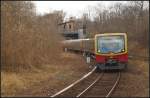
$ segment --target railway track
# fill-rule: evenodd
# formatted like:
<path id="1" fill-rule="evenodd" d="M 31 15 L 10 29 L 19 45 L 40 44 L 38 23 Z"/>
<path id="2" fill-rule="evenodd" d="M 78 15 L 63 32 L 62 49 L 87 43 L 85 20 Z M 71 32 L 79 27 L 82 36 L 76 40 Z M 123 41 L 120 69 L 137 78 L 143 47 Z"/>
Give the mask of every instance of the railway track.
<path id="1" fill-rule="evenodd" d="M 120 72 L 103 72 L 105 71 L 98 73 L 95 72 L 96 68 L 95 66 L 92 71 L 85 75 L 80 79 L 76 81 L 67 87 L 55 94 L 50 97 L 110 97 L 110 96 L 119 82 L 120 76 Z"/>
<path id="2" fill-rule="evenodd" d="M 115 89 L 118 83 L 119 83 L 120 77 L 120 72 L 104 72 L 102 77 L 89 89 L 84 93 L 79 96 L 80 97 L 110 97 L 112 93 Z"/>

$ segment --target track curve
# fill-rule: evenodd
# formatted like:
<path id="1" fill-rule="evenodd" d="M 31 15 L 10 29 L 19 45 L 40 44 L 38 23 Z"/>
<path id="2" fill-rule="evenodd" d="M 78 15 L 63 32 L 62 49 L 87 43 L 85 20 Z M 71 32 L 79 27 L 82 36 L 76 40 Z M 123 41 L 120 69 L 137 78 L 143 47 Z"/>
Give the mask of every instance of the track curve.
<path id="1" fill-rule="evenodd" d="M 81 78 L 68 86 L 55 94 L 50 97 L 54 97 L 58 96 L 67 91 L 73 87 L 78 84 L 82 81 L 84 80 L 92 74 L 93 74 L 96 69 L 96 67 L 94 67 L 90 72 L 86 74 Z"/>
<path id="2" fill-rule="evenodd" d="M 121 73 L 119 72 L 110 72 L 112 73 L 105 72 L 104 74 L 98 82 L 94 84 L 92 88 L 88 90 L 85 94 L 84 94 L 79 97 L 110 97 L 113 92 L 114 91 L 116 87 L 119 82 L 121 75 Z"/>
<path id="3" fill-rule="evenodd" d="M 119 82 L 121 76 L 121 72 L 103 72 L 97 73 L 95 72 L 96 68 L 92 68 L 94 69 L 89 72 L 89 73 L 85 75 L 80 79 L 76 81 L 62 90 L 51 96 L 52 97 L 57 97 L 55 96 L 60 97 L 110 97 L 112 93 L 115 89 L 117 85 Z"/>

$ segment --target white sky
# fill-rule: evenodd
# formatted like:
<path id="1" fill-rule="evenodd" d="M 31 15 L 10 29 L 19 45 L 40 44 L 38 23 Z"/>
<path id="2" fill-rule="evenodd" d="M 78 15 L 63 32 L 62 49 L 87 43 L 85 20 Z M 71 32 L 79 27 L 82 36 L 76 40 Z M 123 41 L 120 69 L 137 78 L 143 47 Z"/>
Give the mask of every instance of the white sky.
<path id="1" fill-rule="evenodd" d="M 106 7 L 111 5 L 112 4 L 116 2 L 120 2 L 118 1 L 31 1 L 35 3 L 36 7 L 36 9 L 37 13 L 42 14 L 47 13 L 54 10 L 64 10 L 62 11 L 66 12 L 66 17 L 73 16 L 80 17 L 87 6 L 94 6 L 100 3 L 101 4 L 105 5 Z"/>

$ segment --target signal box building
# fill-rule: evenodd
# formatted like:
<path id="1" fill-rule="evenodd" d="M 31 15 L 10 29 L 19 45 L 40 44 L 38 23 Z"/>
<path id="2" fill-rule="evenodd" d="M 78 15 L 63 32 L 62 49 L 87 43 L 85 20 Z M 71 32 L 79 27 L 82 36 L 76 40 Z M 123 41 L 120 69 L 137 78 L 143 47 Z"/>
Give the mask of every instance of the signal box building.
<path id="1" fill-rule="evenodd" d="M 81 39 L 85 38 L 85 34 L 84 29 L 82 23 L 83 22 L 79 22 L 75 21 L 75 19 L 71 17 L 69 20 L 59 24 L 59 29 L 61 33 L 67 40 L 72 39 Z"/>

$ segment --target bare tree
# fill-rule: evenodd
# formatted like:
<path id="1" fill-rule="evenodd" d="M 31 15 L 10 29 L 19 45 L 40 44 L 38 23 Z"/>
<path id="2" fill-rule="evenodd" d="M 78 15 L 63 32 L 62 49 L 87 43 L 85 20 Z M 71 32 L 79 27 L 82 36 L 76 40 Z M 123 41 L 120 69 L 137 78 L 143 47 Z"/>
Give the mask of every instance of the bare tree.
<path id="1" fill-rule="evenodd" d="M 64 16 L 62 15 L 64 15 L 62 11 L 55 11 L 46 15 L 42 16 L 37 16 L 35 12 L 35 7 L 33 3 L 28 1 L 2 1 L 1 4 L 1 31 L 1 44 L 2 49 L 1 51 L 2 59 L 1 57 L 3 69 L 4 68 L 9 68 L 12 70 L 19 70 L 19 68 L 24 69 L 24 67 L 35 69 L 41 65 L 45 64 L 50 63 L 56 59 L 54 58 L 58 58 L 58 54 L 60 53 L 60 49 L 57 47 L 61 47 L 60 46 L 58 41 L 61 40 L 59 34 L 58 35 L 57 23 L 63 20 Z"/>
<path id="2" fill-rule="evenodd" d="M 111 6 L 108 8 L 104 8 L 106 7 L 101 4 L 100 4 L 94 7 L 95 11 L 94 17 L 94 21 L 92 21 L 90 20 L 92 25 L 87 29 L 92 28 L 90 29 L 91 31 L 89 32 L 94 32 L 96 31 L 100 33 L 109 32 L 127 32 L 129 40 L 134 42 L 135 41 L 141 43 L 142 43 L 143 47 L 148 41 L 148 36 L 147 36 L 149 31 L 148 30 L 149 22 L 148 24 L 149 16 L 149 3 L 146 1 L 130 1 L 132 2 L 122 3 L 113 3 L 115 4 Z M 144 35 L 147 38 L 143 39 Z M 95 33 L 92 33 L 88 35 L 91 35 Z"/>

